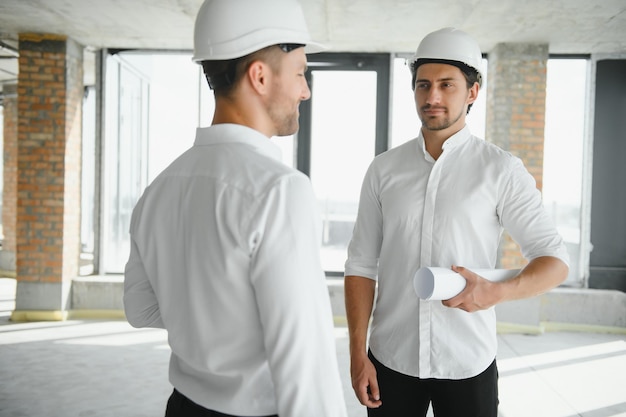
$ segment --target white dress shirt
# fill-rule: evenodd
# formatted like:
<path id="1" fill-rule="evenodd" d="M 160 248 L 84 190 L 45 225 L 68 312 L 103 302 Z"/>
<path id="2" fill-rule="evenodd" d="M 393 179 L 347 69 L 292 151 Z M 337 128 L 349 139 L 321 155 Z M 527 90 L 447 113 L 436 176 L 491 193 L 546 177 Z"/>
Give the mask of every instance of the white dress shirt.
<path id="1" fill-rule="evenodd" d="M 126 267 L 124 303 L 128 320 L 134 327 L 161 327 L 167 329 L 171 350 L 170 381 L 177 390 L 203 407 L 232 415 L 255 416 L 278 414 L 282 417 L 346 417 L 346 411 L 337 363 L 332 316 L 328 292 L 320 260 L 321 224 L 311 184 L 306 176 L 280 162 L 280 150 L 259 132 L 239 125 L 225 124 L 198 129 L 194 146 L 165 169 L 146 190 L 134 209 L 131 224 L 131 253 Z"/>
<path id="2" fill-rule="evenodd" d="M 368 170 L 363 183 L 357 220 L 348 252 L 345 275 L 363 276 L 378 281 L 378 293 L 373 316 L 369 345 L 374 356 L 387 367 L 407 375 L 424 378 L 461 379 L 472 377 L 484 371 L 495 358 L 497 347 L 495 312 L 493 308 L 473 313 L 446 307 L 439 301 L 418 300 L 412 285 L 414 273 L 422 266 L 449 267 L 455 265 L 470 268 L 492 268 L 496 266 L 499 242 L 504 228 L 520 246 L 525 259 L 533 259 L 542 256 L 554 256 L 568 262 L 568 256 L 563 242 L 543 208 L 540 194 L 533 178 L 524 167 L 520 159 L 485 141 L 471 135 L 466 127 L 445 142 L 441 156 L 435 161 L 426 150 L 422 135 L 375 158 Z"/>

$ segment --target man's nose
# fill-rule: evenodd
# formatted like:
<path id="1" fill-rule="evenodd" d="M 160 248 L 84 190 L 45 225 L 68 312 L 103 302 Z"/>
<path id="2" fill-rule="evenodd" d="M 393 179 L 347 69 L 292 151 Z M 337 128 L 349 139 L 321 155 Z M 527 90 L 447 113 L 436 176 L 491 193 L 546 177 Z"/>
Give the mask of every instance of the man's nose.
<path id="1" fill-rule="evenodd" d="M 307 81 L 306 83 L 306 79 L 304 82 L 304 86 L 301 98 L 302 100 L 303 101 L 308 100 L 311 96 L 311 92 Z"/>
<path id="2" fill-rule="evenodd" d="M 441 99 L 441 92 L 438 88 L 434 87 L 428 91 L 427 99 L 427 103 L 432 104 L 439 103 Z"/>

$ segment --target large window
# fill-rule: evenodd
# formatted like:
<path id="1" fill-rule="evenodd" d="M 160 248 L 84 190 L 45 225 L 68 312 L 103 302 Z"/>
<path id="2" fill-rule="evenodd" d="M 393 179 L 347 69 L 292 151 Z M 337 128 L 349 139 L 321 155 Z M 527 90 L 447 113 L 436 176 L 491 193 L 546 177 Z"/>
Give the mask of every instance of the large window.
<path id="1" fill-rule="evenodd" d="M 95 209 L 96 199 L 96 123 L 96 89 L 92 86 L 88 86 L 85 91 L 85 95 L 83 100 L 82 137 L 81 200 L 81 225 L 80 229 L 81 233 L 80 275 L 90 275 L 94 273 L 94 258 L 96 242 L 96 230 L 95 219 L 97 218 Z"/>
<path id="2" fill-rule="evenodd" d="M 583 197 L 582 192 L 585 185 L 583 178 L 585 163 L 583 150 L 585 141 L 588 74 L 589 61 L 585 59 L 573 59 L 549 59 L 547 71 L 546 113 L 544 155 L 543 196 L 545 207 L 551 215 L 568 248 L 571 263 L 569 276 L 565 284 L 582 286 L 585 267 L 581 262 L 583 251 L 588 251 L 586 244 L 581 240 L 583 221 L 581 214 Z"/>
<path id="3" fill-rule="evenodd" d="M 190 54 L 172 53 L 149 54 L 140 52 L 130 53 L 122 53 L 122 58 L 143 73 L 150 86 L 150 95 L 148 103 L 148 131 L 148 183 L 152 181 L 164 168 L 194 143 L 196 127 L 210 125 L 213 114 L 213 98 L 201 73 L 201 67 L 193 62 Z"/>
<path id="4" fill-rule="evenodd" d="M 375 71 L 313 71 L 314 96 L 312 100 L 311 181 L 321 209 L 323 224 L 323 240 L 322 263 L 325 270 L 342 272 L 347 255 L 346 248 L 351 238 L 357 212 L 362 180 L 371 161 L 375 155 L 376 101 L 377 75 Z"/>
<path id="5" fill-rule="evenodd" d="M 128 233 L 132 211 L 137 199 L 147 182 L 148 99 L 149 95 L 149 82 L 143 74 L 120 57 L 113 56 L 107 61 L 106 98 L 106 127 L 104 141 L 105 154 L 103 215 L 105 224 L 102 231 L 104 244 L 101 250 L 103 272 L 122 272 L 130 249 Z"/>
<path id="6" fill-rule="evenodd" d="M 388 148 L 389 80 L 389 54 L 326 54 L 316 54 L 309 56 L 309 69 L 307 76 L 312 92 L 311 100 L 301 103 L 301 124 L 297 142 L 297 168 L 310 175 L 311 181 L 322 213 L 323 227 L 322 265 L 328 275 L 342 275 L 347 255 L 347 247 L 351 238 L 358 208 L 361 184 L 368 166 L 376 155 Z"/>
<path id="7" fill-rule="evenodd" d="M 368 165 L 376 154 L 417 137 L 421 123 L 416 113 L 410 75 L 405 56 L 391 57 L 387 54 L 316 54 L 310 56 L 307 77 L 312 89 L 312 99 L 301 104 L 301 129 L 296 135 L 271 139 L 282 149 L 284 162 L 310 175 L 323 215 L 324 228 L 322 257 L 324 268 L 329 272 L 341 273 L 356 214 L 361 183 Z M 196 127 L 210 125 L 214 107 L 213 97 L 198 66 L 192 62 L 189 54 L 155 54 L 124 52 L 110 59 L 108 72 L 105 180 L 102 251 L 101 273 L 118 273 L 122 271 L 128 254 L 128 232 L 130 213 L 146 185 L 175 158 L 192 145 Z M 577 285 L 582 279 L 585 266 L 580 264 L 580 254 L 589 248 L 581 246 L 581 213 L 583 181 L 583 153 L 588 60 L 582 59 L 550 59 L 548 63 L 547 99 L 543 193 L 545 204 L 566 241 L 573 262 L 568 283 Z M 467 120 L 472 133 L 480 137 L 485 136 L 486 79 Z M 90 242 L 92 238 L 84 234 L 83 241 Z"/>
<path id="8" fill-rule="evenodd" d="M 101 254 L 102 262 L 101 273 L 121 273 L 127 260 L 129 251 L 129 227 L 132 210 L 147 185 L 172 161 L 193 144 L 196 127 L 210 124 L 213 113 L 213 99 L 202 76 L 200 66 L 192 62 L 190 54 L 166 53 L 125 52 L 109 57 L 107 64 L 106 115 L 107 122 L 104 148 L 106 152 L 104 174 L 103 216 L 104 220 Z"/>

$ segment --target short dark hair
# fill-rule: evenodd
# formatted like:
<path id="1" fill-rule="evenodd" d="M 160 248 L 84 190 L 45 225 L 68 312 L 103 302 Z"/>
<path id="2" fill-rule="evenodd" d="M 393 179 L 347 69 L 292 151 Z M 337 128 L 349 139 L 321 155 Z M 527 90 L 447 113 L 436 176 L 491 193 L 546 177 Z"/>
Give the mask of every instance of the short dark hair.
<path id="1" fill-rule="evenodd" d="M 280 53 L 287 53 L 305 45 L 297 44 L 280 44 L 269 46 L 239 58 L 227 60 L 206 60 L 201 62 L 202 68 L 210 88 L 214 91 L 216 96 L 220 95 L 227 96 L 232 92 L 234 87 L 253 62 L 259 60 L 267 63 L 274 71 L 278 71 L 279 67 L 278 62 L 278 57 Z"/>

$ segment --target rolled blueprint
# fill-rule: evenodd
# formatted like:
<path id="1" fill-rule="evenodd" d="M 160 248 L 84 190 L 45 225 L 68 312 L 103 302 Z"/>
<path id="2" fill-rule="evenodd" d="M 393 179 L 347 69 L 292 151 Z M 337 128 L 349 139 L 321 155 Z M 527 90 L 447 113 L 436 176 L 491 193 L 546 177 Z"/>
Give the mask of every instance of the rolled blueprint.
<path id="1" fill-rule="evenodd" d="M 425 300 L 447 300 L 459 294 L 465 288 L 466 282 L 465 278 L 459 274 L 448 268 L 436 267 L 421 267 L 415 274 L 413 282 L 414 290 L 419 298 Z M 476 269 L 468 268 L 473 272 L 492 282 L 504 281 L 513 277 L 519 273 L 519 269 L 508 270 L 506 269 Z"/>

